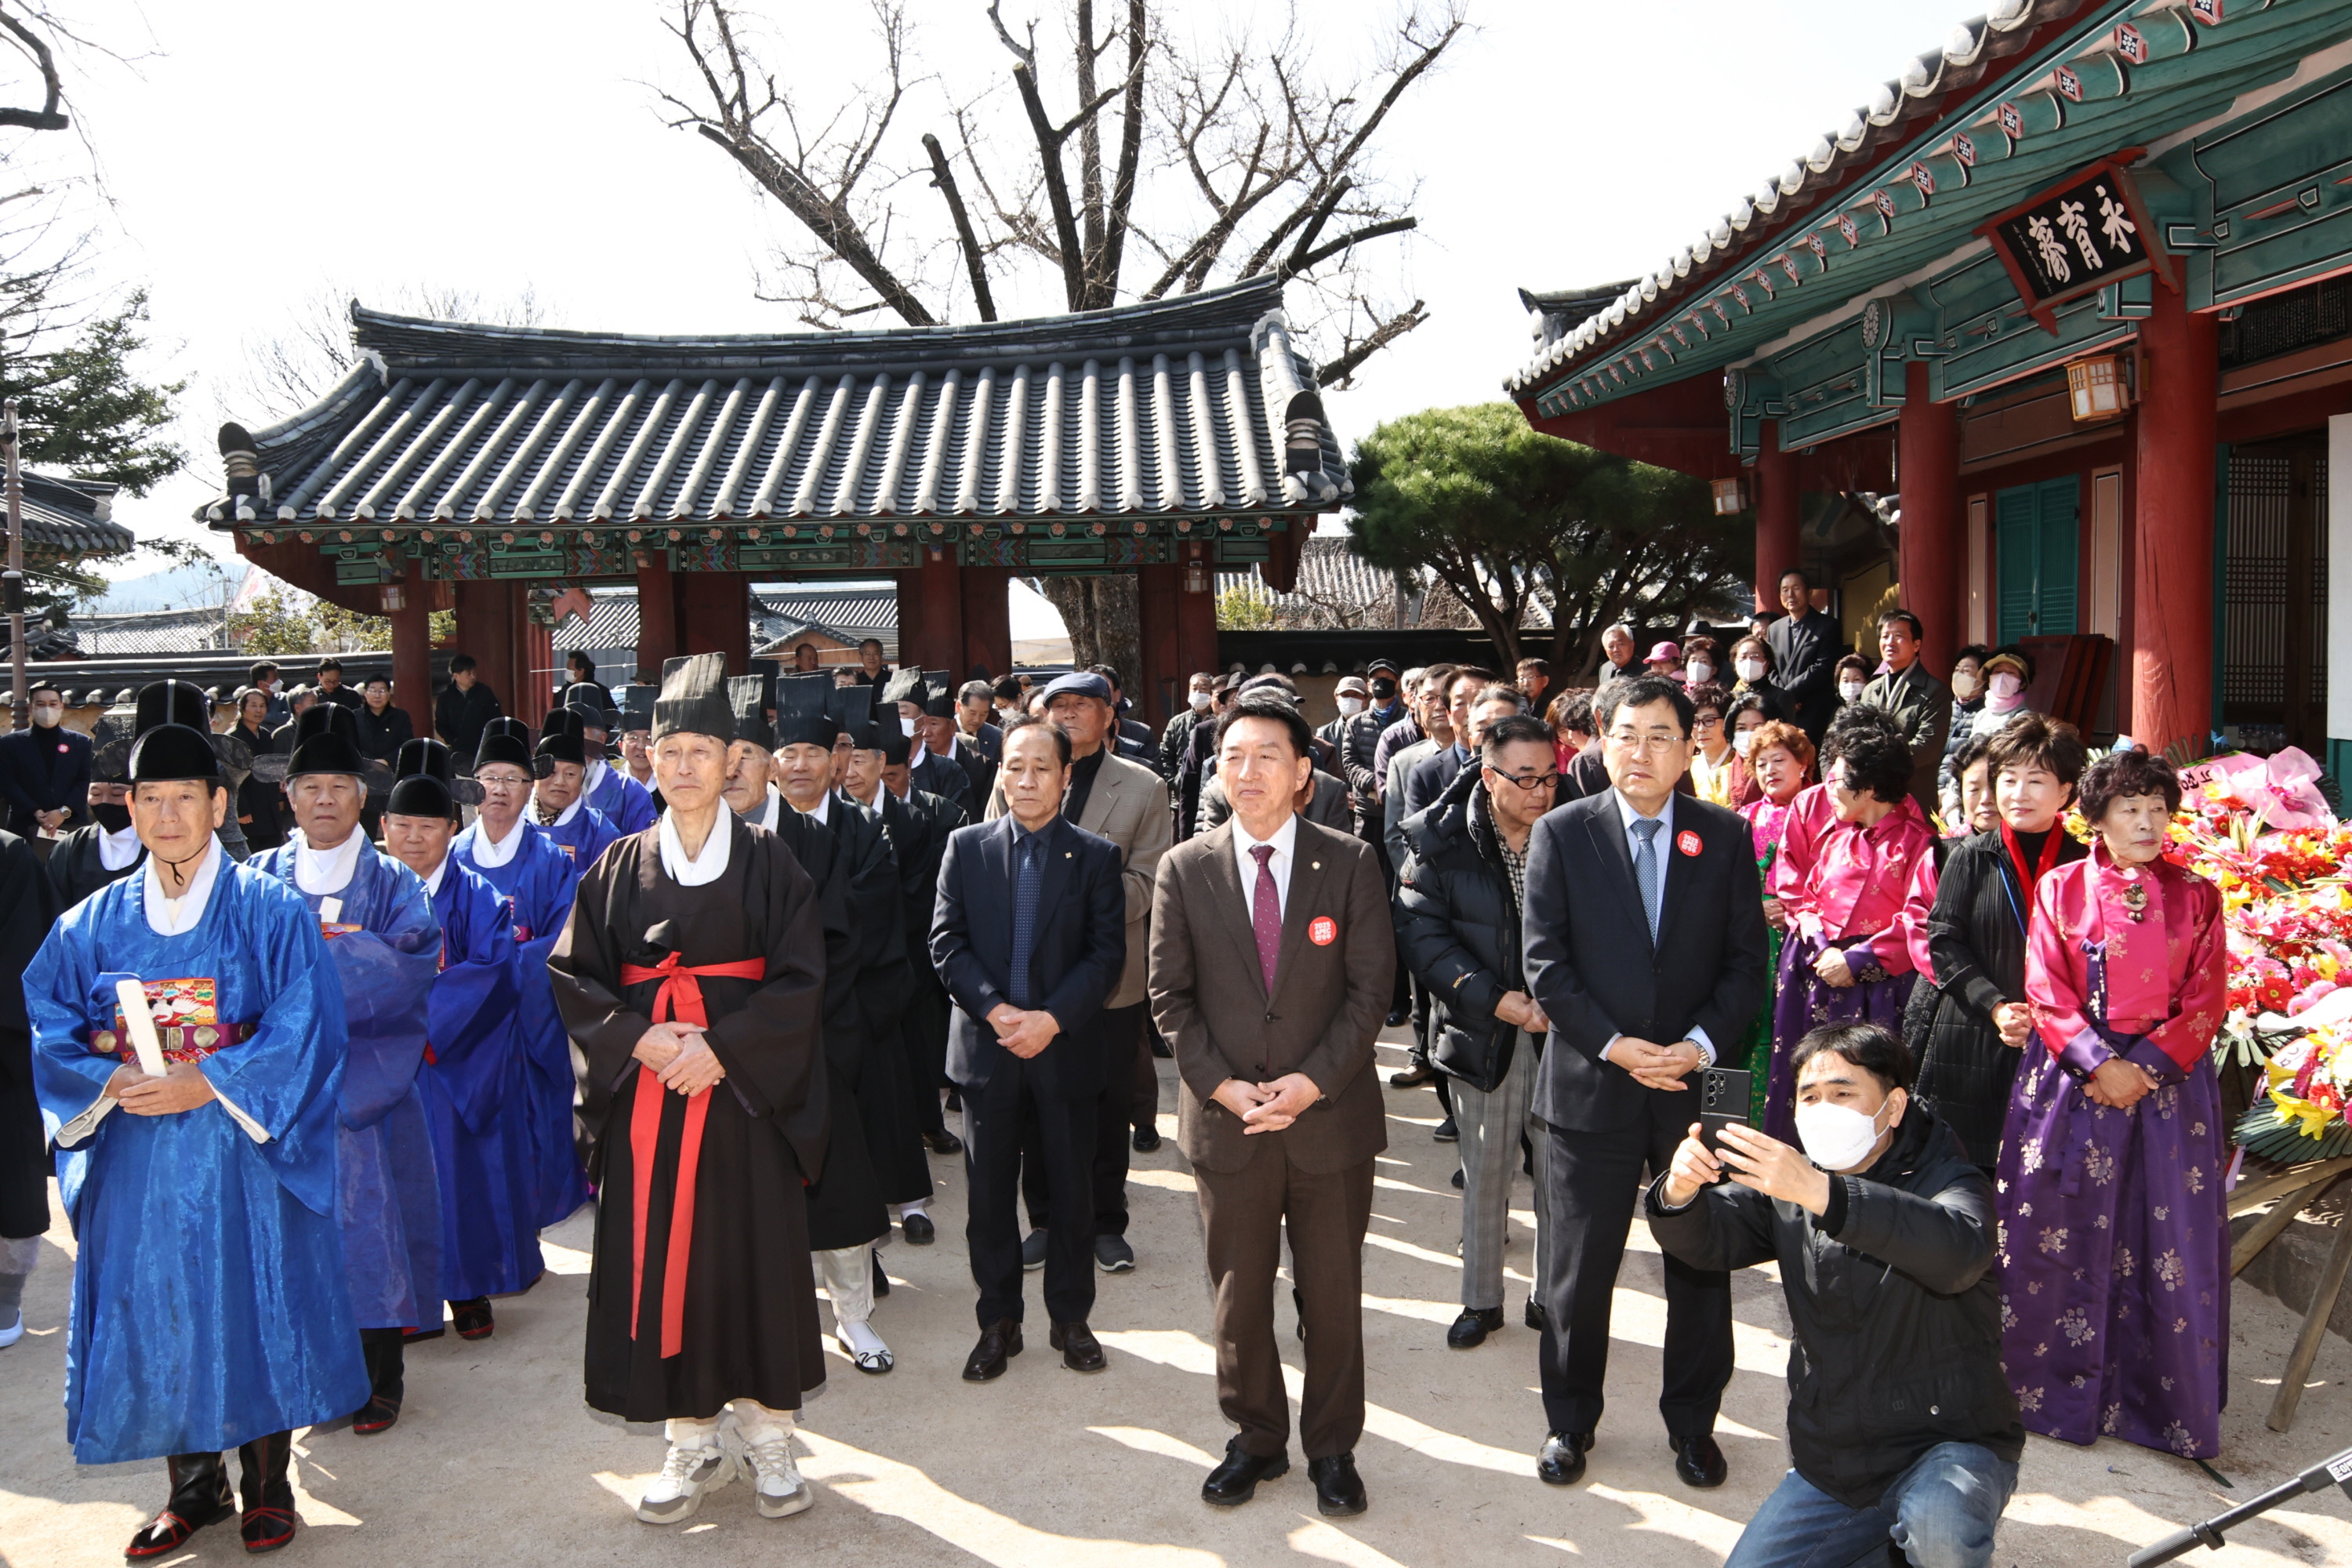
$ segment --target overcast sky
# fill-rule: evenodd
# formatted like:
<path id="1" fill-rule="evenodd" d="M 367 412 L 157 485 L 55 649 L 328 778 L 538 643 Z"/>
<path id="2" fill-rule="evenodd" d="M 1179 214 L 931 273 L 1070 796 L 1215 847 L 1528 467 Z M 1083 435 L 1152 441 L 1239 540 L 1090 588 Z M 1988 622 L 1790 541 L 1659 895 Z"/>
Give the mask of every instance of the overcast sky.
<path id="1" fill-rule="evenodd" d="M 196 535 L 188 512 L 219 489 L 213 432 L 224 416 L 262 421 L 237 389 L 248 351 L 330 285 L 380 301 L 404 288 L 463 289 L 493 302 L 530 291 L 559 326 L 637 331 L 795 330 L 792 311 L 753 297 L 756 272 L 787 226 L 716 147 L 665 125 L 656 89 L 683 85 L 684 53 L 661 27 L 662 0 L 410 0 L 397 6 L 224 0 L 146 5 L 68 0 L 83 28 L 135 60 L 71 59 L 73 108 L 103 180 L 93 285 L 151 289 L 153 377 L 187 380 L 180 424 L 189 470 L 116 514 L 141 534 Z M 1389 286 L 1428 301 L 1433 319 L 1371 363 L 1328 407 L 1344 444 L 1384 420 L 1424 406 L 1489 400 L 1531 344 L 1516 291 L 1620 280 L 1654 266 L 1779 169 L 1973 8 L 1966 0 L 1468 0 L 1475 31 L 1405 100 L 1384 138 L 1388 174 L 1420 186 L 1417 237 L 1381 242 Z M 819 100 L 874 69 L 871 22 L 856 1 L 745 0 L 772 20 L 772 62 Z M 943 84 L 911 99 L 893 156 L 943 122 L 940 91 L 967 96 L 1003 79 L 1007 58 L 988 30 L 981 0 L 908 0 L 919 26 L 918 64 Z M 1388 0 L 1299 0 L 1317 68 L 1335 76 L 1361 56 Z M 1277 8 L 1235 0 L 1175 0 L 1167 26 L 1208 37 Z M 1042 13 L 1054 0 L 1005 0 L 1008 18 Z M 1060 23 L 1048 20 L 1040 41 L 1060 50 Z"/>

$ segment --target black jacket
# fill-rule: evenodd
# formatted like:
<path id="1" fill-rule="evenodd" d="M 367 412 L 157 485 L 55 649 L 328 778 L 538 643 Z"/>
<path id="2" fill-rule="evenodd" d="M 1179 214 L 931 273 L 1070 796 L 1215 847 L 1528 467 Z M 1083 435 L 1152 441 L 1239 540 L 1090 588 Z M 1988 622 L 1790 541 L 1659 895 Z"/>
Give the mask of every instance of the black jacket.
<path id="1" fill-rule="evenodd" d="M 457 765 L 468 768 L 479 749 L 482 731 L 489 720 L 501 715 L 499 702 L 485 682 L 478 678 L 471 688 L 461 691 L 454 681 L 442 689 L 436 701 L 434 724 L 436 734 L 451 748 Z"/>
<path id="2" fill-rule="evenodd" d="M 79 827 L 91 821 L 87 804 L 94 747 L 90 737 L 61 725 L 47 729 L 32 727 L 0 737 L 0 796 L 7 805 L 5 830 L 23 836 L 37 833 L 36 811 L 64 809 L 69 813 L 65 827 Z"/>
<path id="3" fill-rule="evenodd" d="M 1403 831 L 1412 848 L 1392 896 L 1392 909 L 1405 963 L 1435 1000 L 1437 1034 L 1433 1057 L 1440 1068 L 1484 1091 L 1492 1092 L 1507 1073 L 1523 1031 L 1495 1017 L 1495 1005 L 1507 991 L 1525 992 L 1520 916 L 1480 777 L 1465 770 L 1435 805 L 1406 821 Z"/>
<path id="4" fill-rule="evenodd" d="M 1800 620 L 1784 616 L 1767 626 L 1766 640 L 1775 666 L 1767 681 L 1783 699 L 1790 719 L 1818 745 L 1839 703 L 1836 687 L 1836 664 L 1846 650 L 1840 622 L 1815 609 Z"/>
<path id="5" fill-rule="evenodd" d="M 2024 1447 L 2021 1415 L 2000 1362 L 2000 1300 L 1993 1264 L 1998 1220 L 1990 1184 L 1935 1114 L 1915 1105 L 1907 1110 L 1886 1155 L 1860 1175 L 1832 1176 L 1831 1202 L 1823 1216 L 1728 1182 L 1706 1189 L 1681 1211 L 1662 1207 L 1663 1175 L 1650 1189 L 1644 1205 L 1651 1232 L 1666 1253 L 1696 1268 L 1727 1270 L 1777 1260 L 1794 1329 L 1789 1364 L 1789 1438 L 1795 1469 L 1812 1486 L 1852 1508 L 1873 1506 L 1894 1480 L 1931 1448 L 1947 1442 L 1978 1443 L 2014 1464 Z"/>
<path id="6" fill-rule="evenodd" d="M 406 711 L 396 705 L 387 705 L 382 715 L 377 715 L 362 704 L 354 713 L 358 728 L 359 748 L 363 757 L 391 764 L 396 762 L 399 746 L 415 736 L 412 721 Z"/>

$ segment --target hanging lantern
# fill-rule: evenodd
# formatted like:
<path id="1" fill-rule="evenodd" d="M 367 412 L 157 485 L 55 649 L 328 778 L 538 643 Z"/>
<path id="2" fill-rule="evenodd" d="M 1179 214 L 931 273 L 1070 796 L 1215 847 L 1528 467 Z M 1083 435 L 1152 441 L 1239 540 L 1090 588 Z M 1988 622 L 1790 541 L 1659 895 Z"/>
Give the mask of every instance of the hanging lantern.
<path id="1" fill-rule="evenodd" d="M 2098 422 L 2120 416 L 2130 405 L 2130 390 L 2121 355 L 2100 355 L 2071 362 L 2065 366 L 2072 416 L 2076 423 Z"/>

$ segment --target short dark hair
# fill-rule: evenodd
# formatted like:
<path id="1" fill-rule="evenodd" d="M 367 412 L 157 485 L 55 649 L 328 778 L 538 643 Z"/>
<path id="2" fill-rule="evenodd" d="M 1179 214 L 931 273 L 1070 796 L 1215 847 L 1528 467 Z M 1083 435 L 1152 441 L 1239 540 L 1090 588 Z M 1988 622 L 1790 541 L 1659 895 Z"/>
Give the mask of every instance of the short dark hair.
<path id="1" fill-rule="evenodd" d="M 2116 799 L 2161 794 L 2169 812 L 2178 812 L 2183 795 L 2177 772 L 2165 758 L 2143 751 L 2137 750 L 2105 754 L 2092 763 L 2083 774 L 2078 790 L 2079 807 L 2085 821 L 2095 827 Z"/>
<path id="2" fill-rule="evenodd" d="M 1880 1024 L 1866 1020 L 1826 1025 L 1810 1031 L 1799 1041 L 1790 1055 L 1790 1079 L 1792 1083 L 1804 1066 L 1819 1055 L 1834 1054 L 1873 1076 L 1885 1090 L 1912 1088 L 1916 1066 L 1910 1050 L 1901 1038 Z"/>
<path id="3" fill-rule="evenodd" d="M 1971 732 L 1961 742 L 1951 757 L 1951 775 L 1956 783 L 1961 779 L 1968 770 L 1979 762 L 1987 761 L 1993 737 Z"/>
<path id="4" fill-rule="evenodd" d="M 1731 658 L 1736 666 L 1741 649 L 1753 645 L 1765 664 L 1769 674 L 1775 667 L 1776 661 L 1768 638 L 1760 634 L 1751 633 L 1736 640 L 1731 650 Z"/>
<path id="5" fill-rule="evenodd" d="M 1973 658 L 1980 665 L 1990 657 L 1990 650 L 1984 645 L 1972 643 L 1958 648 L 1952 657 L 1955 668 L 1960 660 Z"/>
<path id="6" fill-rule="evenodd" d="M 1849 786 L 1870 794 L 1884 804 L 1899 805 L 1908 795 L 1914 767 L 1910 748 L 1894 714 L 1874 705 L 1856 703 L 1839 710 L 1829 726 L 1821 748 L 1821 777 L 1828 782 L 1833 765 L 1841 760 L 1847 763 Z"/>
<path id="7" fill-rule="evenodd" d="M 1115 668 L 1106 663 L 1097 663 L 1085 667 L 1087 671 L 1099 676 L 1106 679 L 1115 690 L 1123 691 L 1123 684 Z"/>
<path id="8" fill-rule="evenodd" d="M 1224 740 L 1234 724 L 1247 719 L 1267 720 L 1281 725 L 1287 736 L 1297 757 L 1309 757 L 1312 753 L 1312 731 L 1295 704 L 1274 691 L 1260 688 L 1239 695 L 1219 716 L 1213 741 L 1220 752 Z"/>
<path id="9" fill-rule="evenodd" d="M 1621 709 L 1645 707 L 1663 700 L 1671 704 L 1685 738 L 1690 735 L 1696 712 L 1682 684 L 1663 676 L 1643 675 L 1617 679 L 1601 688 L 1593 700 L 1594 734 L 1599 734 L 1612 723 Z"/>
<path id="10" fill-rule="evenodd" d="M 1524 714 L 1527 709 L 1527 695 L 1521 688 L 1507 682 L 1494 682 L 1481 689 L 1475 702 L 1475 706 L 1483 706 L 1490 702 L 1507 701 L 1513 703 L 1519 713 Z"/>
<path id="11" fill-rule="evenodd" d="M 1686 693 L 1692 705 L 1694 715 L 1700 709 L 1711 707 L 1717 710 L 1719 718 L 1727 717 L 1725 711 L 1727 700 L 1727 694 L 1722 685 L 1713 680 L 1686 687 Z"/>
<path id="12" fill-rule="evenodd" d="M 28 684 L 26 697 L 28 703 L 33 697 L 43 691 L 47 691 L 58 697 L 62 703 L 63 698 L 63 688 L 47 679 L 36 679 Z"/>
<path id="13" fill-rule="evenodd" d="M 1866 681 L 1870 679 L 1873 668 L 1870 662 L 1858 654 L 1849 652 L 1839 659 L 1835 667 L 1836 673 L 1841 676 L 1850 667 L 1859 671 Z"/>
<path id="14" fill-rule="evenodd" d="M 1010 718 L 1003 728 L 1003 752 L 1008 752 L 1014 735 L 1030 729 L 1042 728 L 1054 737 L 1060 765 L 1066 770 L 1072 763 L 1072 747 L 1067 732 L 1042 716 L 1032 713 L 1021 713 Z"/>
<path id="15" fill-rule="evenodd" d="M 1723 711 L 1723 719 L 1727 730 L 1735 728 L 1738 718 L 1748 710 L 1761 712 L 1769 721 L 1772 715 L 1762 692 L 1748 689 L 1730 698 Z"/>
<path id="16" fill-rule="evenodd" d="M 1882 613 L 1878 618 L 1878 625 L 1882 629 L 1890 623 L 1900 621 L 1906 624 L 1915 641 L 1924 639 L 1924 626 L 1919 616 L 1908 609 L 1894 608 Z"/>
<path id="17" fill-rule="evenodd" d="M 1010 702 L 1018 702 L 1024 689 L 1020 681 L 1012 675 L 997 679 L 991 692 L 994 698 Z"/>
<path id="18" fill-rule="evenodd" d="M 320 658 L 316 668 L 318 672 L 322 674 L 330 670 L 341 674 L 343 668 L 339 659 L 331 657 Z"/>
<path id="19" fill-rule="evenodd" d="M 1571 731 L 1587 735 L 1593 734 L 1592 704 L 1594 694 L 1591 689 L 1569 689 L 1556 697 L 1550 705 L 1549 720 L 1557 735 Z"/>
<path id="20" fill-rule="evenodd" d="M 1445 690 L 1456 668 L 1454 664 L 1440 662 L 1426 667 L 1422 672 L 1421 686 L 1425 690 L 1432 686 L 1435 686 L 1442 691 Z"/>
<path id="21" fill-rule="evenodd" d="M 571 668 L 585 667 L 593 673 L 595 668 L 595 661 L 584 649 L 576 648 L 569 651 L 566 657 L 566 668 Z"/>
<path id="22" fill-rule="evenodd" d="M 469 654 L 460 652 L 453 655 L 448 662 L 448 672 L 453 675 L 476 669 L 478 660 Z M 258 673 L 265 670 L 275 670 L 277 667 L 273 665 L 258 665 L 255 667 L 257 683 Z"/>
<path id="23" fill-rule="evenodd" d="M 966 682 L 960 688 L 957 694 L 959 702 L 967 701 L 976 699 L 986 700 L 993 697 L 993 689 L 989 683 L 983 680 L 973 679 Z"/>
<path id="24" fill-rule="evenodd" d="M 1551 667 L 1546 659 L 1536 657 L 1521 658 L 1515 666 L 1516 672 L 1522 676 L 1531 675 L 1549 679 L 1552 673 Z"/>
<path id="25" fill-rule="evenodd" d="M 1451 668 L 1444 689 L 1447 701 L 1450 703 L 1454 688 L 1465 679 L 1476 679 L 1485 684 L 1495 684 L 1500 678 L 1492 670 L 1479 666 L 1465 664 Z"/>
<path id="26" fill-rule="evenodd" d="M 362 681 L 362 688 L 379 685 L 384 686 L 389 689 L 391 683 L 390 676 L 383 674 L 375 674 L 368 677 Z"/>
<path id="27" fill-rule="evenodd" d="M 1776 577 L 1775 583 L 1784 582 L 1790 575 L 1795 575 L 1803 583 L 1809 591 L 1814 586 L 1807 569 L 1802 564 L 1790 564 L 1783 569 Z"/>
<path id="28" fill-rule="evenodd" d="M 2078 784 L 2088 763 L 2088 751 L 2073 724 L 2033 712 L 2020 713 L 1987 740 L 1986 752 L 1995 776 L 2011 766 L 2030 765 L 2042 768 L 2069 786 Z"/>
<path id="29" fill-rule="evenodd" d="M 1719 657 L 1720 649 L 1717 639 L 1709 634 L 1700 633 L 1685 637 L 1680 645 L 1685 663 L 1703 655 L 1711 660 Z"/>
<path id="30" fill-rule="evenodd" d="M 878 637 L 868 637 L 860 640 L 857 646 L 860 652 L 869 646 L 875 648 L 877 652 L 882 651 L 884 645 Z"/>
<path id="31" fill-rule="evenodd" d="M 1495 764 L 1502 748 L 1516 743 L 1537 742 L 1549 747 L 1556 745 L 1555 731 L 1548 723 L 1531 715 L 1521 713 L 1504 718 L 1490 725 L 1482 741 L 1480 760 L 1488 766 Z"/>
<path id="32" fill-rule="evenodd" d="M 249 667 L 248 684 L 257 687 L 260 686 L 268 676 L 277 673 L 280 667 L 275 662 L 264 660 L 256 662 Z M 452 660 L 452 668 L 457 668 L 456 660 Z M 471 661 L 468 658 L 466 661 L 469 666 Z M 459 658 L 466 658 L 460 654 Z"/>

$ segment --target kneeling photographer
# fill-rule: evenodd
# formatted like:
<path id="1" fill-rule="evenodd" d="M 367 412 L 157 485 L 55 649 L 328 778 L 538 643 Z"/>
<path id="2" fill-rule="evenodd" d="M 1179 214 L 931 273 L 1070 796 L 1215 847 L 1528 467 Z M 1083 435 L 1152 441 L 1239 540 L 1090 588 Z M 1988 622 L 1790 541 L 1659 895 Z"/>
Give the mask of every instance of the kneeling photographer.
<path id="1" fill-rule="evenodd" d="M 1777 1260 L 1794 1326 L 1788 1424 L 1793 1468 L 1749 1522 L 1725 1568 L 1835 1568 L 1890 1562 L 1889 1541 L 1915 1568 L 1980 1568 L 1990 1562 L 1998 1521 L 2015 1486 L 2024 1429 L 2000 1360 L 2000 1303 L 1992 1270 L 1997 1224 L 1992 1189 L 1948 1129 L 1908 1097 L 1914 1065 L 1905 1044 L 1877 1024 L 1848 1023 L 1813 1029 L 1792 1052 L 1801 1152 L 1742 1125 L 1723 1127 L 1711 1152 L 1695 1126 L 1645 1199 L 1649 1227 L 1664 1251 L 1692 1267 L 1721 1270 Z"/>

